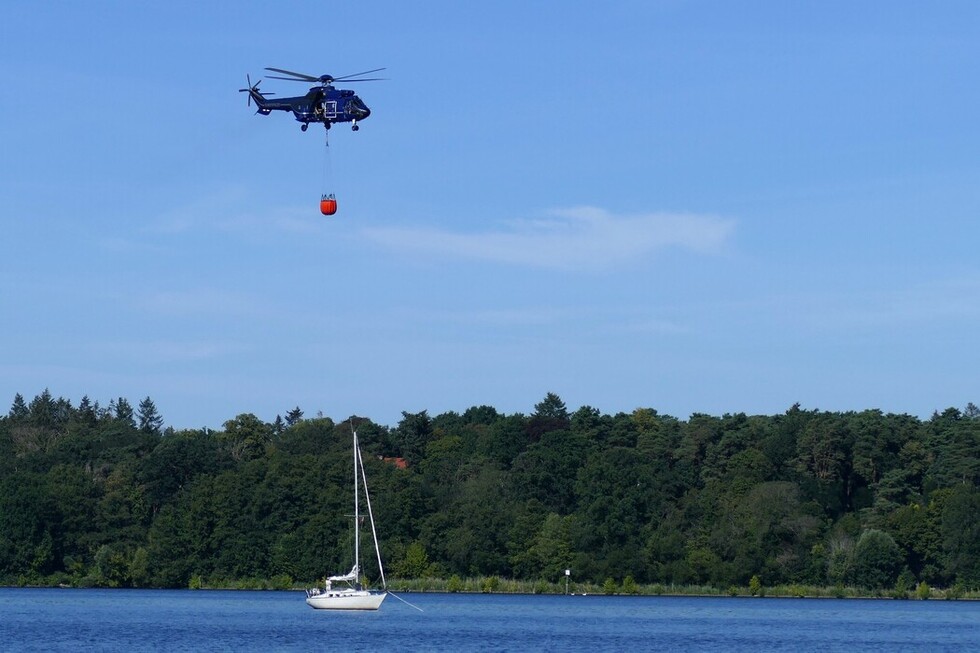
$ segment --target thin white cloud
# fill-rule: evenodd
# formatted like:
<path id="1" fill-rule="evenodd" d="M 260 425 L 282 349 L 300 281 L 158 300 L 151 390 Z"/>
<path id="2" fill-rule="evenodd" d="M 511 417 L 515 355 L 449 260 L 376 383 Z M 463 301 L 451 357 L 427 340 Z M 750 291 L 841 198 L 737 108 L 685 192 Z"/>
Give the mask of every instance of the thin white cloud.
<path id="1" fill-rule="evenodd" d="M 518 308 L 510 308 L 475 310 L 445 310 L 411 311 L 403 313 L 399 318 L 420 321 L 431 321 L 456 325 L 502 327 L 528 327 L 543 326 L 574 318 L 579 311 L 550 307 L 522 307 Z"/>
<path id="2" fill-rule="evenodd" d="M 148 222 L 144 229 L 148 234 L 179 235 L 198 230 L 220 228 L 220 224 L 229 220 L 229 214 L 234 215 L 238 208 L 247 204 L 246 192 L 240 187 L 223 187 L 173 207 L 163 212 L 154 219 Z"/>
<path id="3" fill-rule="evenodd" d="M 210 288 L 198 288 L 184 291 L 164 291 L 149 294 L 136 300 L 137 307 L 147 312 L 159 315 L 184 317 L 189 316 L 213 315 L 226 316 L 248 316 L 258 313 L 256 297 L 246 293 L 227 291 Z"/>
<path id="4" fill-rule="evenodd" d="M 561 270 L 604 270 L 641 259 L 664 249 L 674 247 L 701 253 L 714 253 L 723 248 L 733 232 L 734 221 L 706 215 L 665 213 L 617 215 L 596 207 L 579 207 L 554 211 L 545 219 L 512 221 L 507 228 L 484 232 L 464 233 L 428 228 L 387 227 L 366 229 L 364 233 L 370 240 L 404 253 L 416 255 L 449 256 L 507 264 Z"/>
<path id="5" fill-rule="evenodd" d="M 971 299 L 980 293 L 980 276 L 968 275 L 963 277 L 940 280 L 875 292 L 866 291 L 814 297 L 800 314 L 806 318 L 811 325 L 826 329 L 887 329 L 916 328 L 929 323 L 946 325 L 950 327 L 974 323 L 980 320 L 980 307 Z"/>
<path id="6" fill-rule="evenodd" d="M 251 237 L 268 238 L 269 233 L 279 231 L 288 233 L 311 234 L 320 232 L 315 207 L 281 206 L 258 211 L 253 209 L 249 195 L 242 187 L 223 187 L 193 201 L 173 208 L 161 214 L 144 229 L 146 233 L 154 235 L 181 235 L 192 232 L 217 232 Z"/>
<path id="7" fill-rule="evenodd" d="M 240 356 L 251 351 L 254 347 L 239 342 L 219 341 L 181 341 L 152 340 L 148 341 L 120 341 L 93 343 L 90 348 L 102 358 L 112 357 L 144 365 L 160 365 L 214 360 L 219 358 Z"/>
<path id="8" fill-rule="evenodd" d="M 625 335 L 637 334 L 642 335 L 670 335 L 685 334 L 690 332 L 690 328 L 681 321 L 650 317 L 644 318 L 627 319 L 621 322 L 612 323 L 607 329 L 611 333 Z"/>

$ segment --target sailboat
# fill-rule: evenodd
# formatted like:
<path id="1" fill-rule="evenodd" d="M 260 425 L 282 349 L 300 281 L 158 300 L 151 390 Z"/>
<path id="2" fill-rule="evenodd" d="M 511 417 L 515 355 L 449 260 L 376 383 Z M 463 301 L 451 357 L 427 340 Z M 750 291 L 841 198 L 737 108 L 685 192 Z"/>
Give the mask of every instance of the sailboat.
<path id="1" fill-rule="evenodd" d="M 323 587 L 317 587 L 307 590 L 306 603 L 316 609 L 341 610 L 378 610 L 388 593 L 383 569 L 363 463 L 359 447 L 357 434 L 352 425 L 354 460 L 354 566 L 347 574 L 331 576 L 326 579 Z M 363 486 L 373 540 L 382 582 L 382 589 L 364 589 L 360 581 L 360 530 L 359 479 Z M 333 583 L 345 583 L 341 587 L 335 588 Z"/>

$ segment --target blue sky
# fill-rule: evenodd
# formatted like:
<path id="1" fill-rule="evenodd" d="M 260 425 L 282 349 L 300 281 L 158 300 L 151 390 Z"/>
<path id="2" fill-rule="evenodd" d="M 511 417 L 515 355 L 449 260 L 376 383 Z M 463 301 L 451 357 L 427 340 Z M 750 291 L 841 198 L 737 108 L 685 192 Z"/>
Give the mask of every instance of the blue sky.
<path id="1" fill-rule="evenodd" d="M 980 320 L 980 164 L 979 5 L 972 2 L 492 2 L 227 3 L 15 2 L 6 4 L 0 31 L 0 201 L 0 402 L 49 390 L 72 401 L 152 398 L 169 426 L 214 428 L 245 411 L 270 421 L 294 407 L 340 419 L 355 413 L 394 426 L 404 411 L 438 413 L 487 404 L 503 412 L 528 412 L 550 391 L 574 409 L 587 404 L 609 414 L 646 406 L 671 415 L 783 412 L 793 404 L 834 411 L 872 408 L 922 416 L 977 400 Z M 322 130 L 303 132 L 289 115 L 256 116 L 238 90 L 269 66 L 336 76 L 384 66 L 388 80 L 355 86 L 373 112 L 360 131 L 333 129 L 326 177 Z M 306 86 L 267 78 L 261 88 L 281 95 L 302 94 Z M 338 196 L 338 215 L 320 216 L 317 199 L 327 189 Z"/>

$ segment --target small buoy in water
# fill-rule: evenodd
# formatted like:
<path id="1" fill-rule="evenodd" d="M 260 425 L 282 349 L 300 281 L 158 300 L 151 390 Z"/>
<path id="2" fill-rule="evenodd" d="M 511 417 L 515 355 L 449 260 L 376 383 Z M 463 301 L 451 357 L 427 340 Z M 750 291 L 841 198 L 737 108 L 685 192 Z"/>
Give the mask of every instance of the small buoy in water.
<path id="1" fill-rule="evenodd" d="M 323 215 L 334 215 L 337 210 L 337 201 L 334 194 L 323 194 L 320 203 L 320 210 Z"/>

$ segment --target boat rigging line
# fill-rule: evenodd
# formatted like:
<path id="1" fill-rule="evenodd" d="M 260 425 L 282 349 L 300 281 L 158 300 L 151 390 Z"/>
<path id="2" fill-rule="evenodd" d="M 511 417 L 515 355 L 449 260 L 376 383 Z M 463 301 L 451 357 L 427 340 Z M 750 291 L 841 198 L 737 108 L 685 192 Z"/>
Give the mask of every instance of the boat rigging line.
<path id="1" fill-rule="evenodd" d="M 398 600 L 421 612 L 424 612 L 424 610 L 404 599 L 399 596 L 390 590 L 387 590 L 387 593 Z"/>

